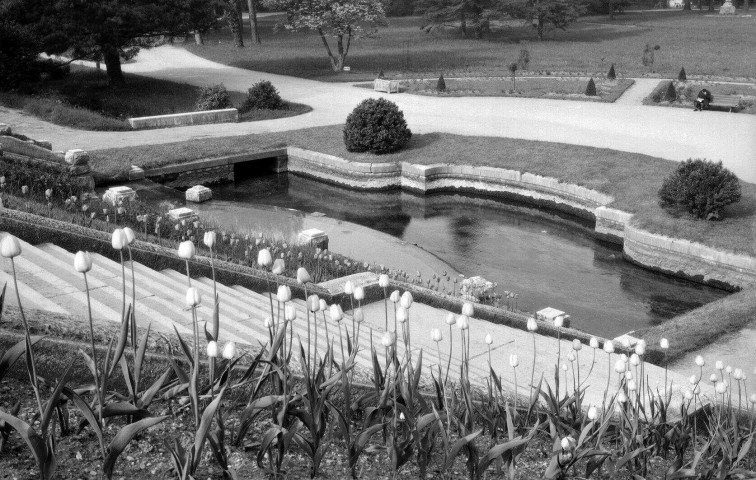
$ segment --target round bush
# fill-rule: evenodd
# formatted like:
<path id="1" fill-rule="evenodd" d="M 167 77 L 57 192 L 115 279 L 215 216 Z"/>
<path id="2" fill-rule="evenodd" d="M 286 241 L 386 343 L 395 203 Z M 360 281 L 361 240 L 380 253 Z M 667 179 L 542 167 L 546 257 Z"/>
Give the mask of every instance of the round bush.
<path id="1" fill-rule="evenodd" d="M 403 114 L 393 102 L 381 98 L 379 99 L 366 99 L 357 106 L 348 117 L 344 129 L 344 140 L 347 150 L 351 152 L 368 152 L 379 154 L 395 152 L 406 146 L 411 137 L 411 132 L 408 128 Z"/>
<path id="2" fill-rule="evenodd" d="M 729 170 L 722 166 L 722 162 L 714 162 L 702 159 L 689 159 L 679 165 L 677 169 L 665 179 L 659 192 L 660 204 L 664 208 L 687 211 L 697 218 L 714 219 L 719 218 L 721 209 L 728 205 L 739 201 L 741 197 L 741 189 L 737 176 Z"/>
<path id="3" fill-rule="evenodd" d="M 223 84 L 216 85 L 211 85 L 202 87 L 196 103 L 196 110 L 203 111 L 231 108 L 232 104 L 228 92 Z"/>
<path id="4" fill-rule="evenodd" d="M 255 84 L 252 88 L 248 89 L 248 94 L 240 110 L 244 112 L 254 109 L 261 109 L 274 110 L 285 109 L 286 105 L 280 96 L 277 90 L 270 81 L 264 80 Z"/>

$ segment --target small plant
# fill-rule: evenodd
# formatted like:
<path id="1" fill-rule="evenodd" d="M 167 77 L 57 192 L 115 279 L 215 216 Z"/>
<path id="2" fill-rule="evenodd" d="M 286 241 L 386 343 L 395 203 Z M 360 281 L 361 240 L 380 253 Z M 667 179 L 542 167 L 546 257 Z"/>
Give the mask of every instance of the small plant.
<path id="1" fill-rule="evenodd" d="M 722 166 L 722 162 L 714 162 L 703 159 L 689 159 L 679 165 L 677 169 L 665 179 L 659 192 L 660 203 L 663 207 L 681 209 L 690 213 L 696 218 L 715 219 L 719 218 L 721 209 L 728 205 L 739 201 L 741 197 L 741 188 L 737 176 L 729 170 Z"/>
<path id="2" fill-rule="evenodd" d="M 378 74 L 377 78 L 381 79 L 385 78 L 385 74 L 383 70 L 380 70 L 379 74 Z"/>
<path id="3" fill-rule="evenodd" d="M 508 68 L 512 76 L 513 86 L 513 90 L 516 90 L 516 73 L 519 67 L 518 63 L 516 62 L 515 62 L 510 64 Z"/>
<path id="4" fill-rule="evenodd" d="M 280 96 L 277 90 L 270 81 L 264 80 L 255 84 L 252 88 L 248 89 L 248 95 L 241 107 L 240 111 L 244 112 L 255 109 L 260 109 L 275 110 L 286 109 L 286 105 Z"/>
<path id="5" fill-rule="evenodd" d="M 403 114 L 393 102 L 382 98 L 378 99 L 366 99 L 357 106 L 348 117 L 344 129 L 344 142 L 348 151 L 353 152 L 370 152 L 376 154 L 390 153 L 400 150 L 406 146 L 410 139 L 412 134 L 406 123 Z"/>
<path id="6" fill-rule="evenodd" d="M 687 81 L 687 76 L 684 67 L 682 67 L 678 75 L 678 80 L 681 81 Z"/>
<path id="7" fill-rule="evenodd" d="M 664 100 L 668 101 L 669 102 L 674 102 L 677 98 L 677 93 L 673 82 L 669 82 L 668 86 L 665 93 Z"/>
<path id="8" fill-rule="evenodd" d="M 585 95 L 590 96 L 597 96 L 597 92 L 595 83 L 593 79 L 594 78 L 590 78 L 585 91 Z"/>
<path id="9" fill-rule="evenodd" d="M 229 108 L 233 107 L 232 105 L 228 91 L 223 84 L 216 84 L 202 87 L 196 103 L 196 109 L 199 111 L 205 111 Z"/>
<path id="10" fill-rule="evenodd" d="M 613 63 L 610 68 L 606 78 L 609 80 L 615 80 L 616 78 L 615 66 Z"/>
<path id="11" fill-rule="evenodd" d="M 653 67 L 655 60 L 655 52 L 661 48 L 658 44 L 653 47 L 646 43 L 642 56 L 642 64 L 648 68 L 653 71 Z"/>
<path id="12" fill-rule="evenodd" d="M 445 81 L 443 77 L 443 74 L 441 74 L 437 82 L 436 88 L 438 92 L 445 92 L 446 90 L 446 86 Z"/>
<path id="13" fill-rule="evenodd" d="M 528 67 L 530 62 L 530 54 L 528 50 L 529 49 L 524 48 L 520 50 L 519 57 L 517 62 L 520 69 L 523 70 L 527 70 Z"/>

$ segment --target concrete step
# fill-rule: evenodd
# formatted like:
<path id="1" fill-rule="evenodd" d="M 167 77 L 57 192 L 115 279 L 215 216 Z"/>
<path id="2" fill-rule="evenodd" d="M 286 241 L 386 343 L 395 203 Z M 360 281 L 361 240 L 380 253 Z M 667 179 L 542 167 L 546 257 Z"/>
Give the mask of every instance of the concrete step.
<path id="1" fill-rule="evenodd" d="M 44 310 L 65 315 L 72 315 L 72 312 L 57 304 L 27 285 L 21 282 L 17 282 L 23 308 L 28 309 Z M 5 303 L 9 305 L 17 306 L 16 292 L 12 275 L 0 270 L 0 285 L 4 284 L 7 285 Z"/>

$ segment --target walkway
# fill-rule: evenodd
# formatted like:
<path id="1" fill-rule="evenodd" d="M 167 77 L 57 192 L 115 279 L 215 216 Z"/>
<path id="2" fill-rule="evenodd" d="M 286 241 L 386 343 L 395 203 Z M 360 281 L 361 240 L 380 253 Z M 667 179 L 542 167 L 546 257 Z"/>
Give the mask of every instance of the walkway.
<path id="1" fill-rule="evenodd" d="M 53 126 L 6 109 L 0 109 L 0 121 L 13 125 L 17 130 L 30 136 L 51 141 L 56 149 L 81 148 L 92 150 L 111 147 L 172 142 L 196 138 L 241 135 L 328 125 L 341 124 L 356 104 L 366 98 L 380 96 L 391 98 L 404 112 L 410 127 L 415 133 L 444 132 L 455 134 L 518 138 L 583 145 L 640 153 L 680 161 L 690 158 L 705 158 L 720 160 L 743 179 L 752 182 L 756 181 L 756 116 L 714 112 L 693 114 L 692 110 L 631 105 L 537 99 L 478 97 L 439 98 L 400 94 L 389 95 L 338 83 L 329 83 L 251 71 L 225 66 L 198 57 L 178 47 L 165 46 L 141 52 L 136 62 L 124 65 L 124 71 L 198 85 L 224 83 L 227 88 L 244 92 L 258 80 L 269 79 L 287 100 L 311 105 L 314 111 L 297 117 L 250 123 L 208 125 L 138 132 L 85 132 Z"/>

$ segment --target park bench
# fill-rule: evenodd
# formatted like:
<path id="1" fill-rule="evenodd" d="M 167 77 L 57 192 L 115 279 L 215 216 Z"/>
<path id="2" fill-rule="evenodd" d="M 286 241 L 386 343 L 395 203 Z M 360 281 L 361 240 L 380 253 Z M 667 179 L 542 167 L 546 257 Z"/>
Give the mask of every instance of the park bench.
<path id="1" fill-rule="evenodd" d="M 730 113 L 734 109 L 738 109 L 740 106 L 741 96 L 737 95 L 716 95 L 713 99 L 709 104 L 709 108 L 727 108 Z"/>
<path id="2" fill-rule="evenodd" d="M 374 82 L 374 91 L 382 91 L 388 93 L 399 93 L 399 81 L 395 80 L 376 79 Z"/>

